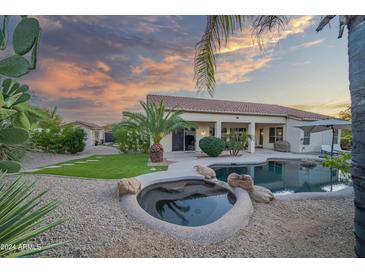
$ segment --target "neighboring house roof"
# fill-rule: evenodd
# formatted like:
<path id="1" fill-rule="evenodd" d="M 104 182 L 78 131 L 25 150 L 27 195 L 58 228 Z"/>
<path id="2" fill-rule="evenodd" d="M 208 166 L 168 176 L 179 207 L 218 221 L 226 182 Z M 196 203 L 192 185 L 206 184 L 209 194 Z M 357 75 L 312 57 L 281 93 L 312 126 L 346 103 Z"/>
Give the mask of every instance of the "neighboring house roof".
<path id="1" fill-rule="evenodd" d="M 64 125 L 80 125 L 88 128 L 94 130 L 101 130 L 104 128 L 94 123 L 81 121 L 74 121 L 66 124 Z"/>
<path id="2" fill-rule="evenodd" d="M 257 103 L 233 101 L 211 99 L 207 99 L 188 97 L 170 96 L 149 94 L 146 101 L 158 104 L 163 101 L 167 109 L 171 109 L 173 108 L 180 109 L 185 111 L 198 112 L 227 113 L 236 114 L 252 114 L 259 115 L 282 116 L 303 120 L 313 120 L 326 119 L 331 117 L 324 115 L 300 110 L 278 105 Z"/>

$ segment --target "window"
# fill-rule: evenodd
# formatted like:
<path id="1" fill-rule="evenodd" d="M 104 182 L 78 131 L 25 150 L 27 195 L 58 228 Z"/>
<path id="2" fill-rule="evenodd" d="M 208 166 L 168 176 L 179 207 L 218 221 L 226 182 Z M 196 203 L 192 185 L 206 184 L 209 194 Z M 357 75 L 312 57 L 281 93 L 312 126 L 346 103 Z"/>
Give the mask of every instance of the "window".
<path id="1" fill-rule="evenodd" d="M 304 131 L 303 145 L 310 145 L 310 138 L 311 134 L 310 131 Z"/>
<path id="2" fill-rule="evenodd" d="M 270 128 L 269 131 L 269 143 L 275 143 L 275 130 L 276 132 L 275 128 Z"/>
<path id="3" fill-rule="evenodd" d="M 210 126 L 209 129 L 209 136 L 215 136 L 215 127 L 214 126 Z"/>
<path id="4" fill-rule="evenodd" d="M 269 128 L 269 143 L 274 143 L 278 141 L 282 141 L 283 139 L 283 127 L 280 127 L 276 128 Z"/>

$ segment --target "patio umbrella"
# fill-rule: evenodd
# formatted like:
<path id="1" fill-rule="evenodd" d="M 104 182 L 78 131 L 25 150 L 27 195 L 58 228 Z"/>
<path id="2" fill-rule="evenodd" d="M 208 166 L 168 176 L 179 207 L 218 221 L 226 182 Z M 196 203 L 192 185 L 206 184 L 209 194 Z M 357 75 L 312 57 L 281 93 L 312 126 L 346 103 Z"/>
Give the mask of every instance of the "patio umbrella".
<path id="1" fill-rule="evenodd" d="M 308 131 L 313 133 L 320 132 L 328 130 L 332 130 L 332 137 L 331 152 L 331 156 L 333 156 L 334 142 L 335 130 L 342 129 L 346 129 L 351 130 L 351 122 L 339 119 L 322 119 L 324 120 L 319 120 L 311 122 L 306 123 L 305 125 L 297 126 L 296 127 L 301 129 L 304 131 Z"/>

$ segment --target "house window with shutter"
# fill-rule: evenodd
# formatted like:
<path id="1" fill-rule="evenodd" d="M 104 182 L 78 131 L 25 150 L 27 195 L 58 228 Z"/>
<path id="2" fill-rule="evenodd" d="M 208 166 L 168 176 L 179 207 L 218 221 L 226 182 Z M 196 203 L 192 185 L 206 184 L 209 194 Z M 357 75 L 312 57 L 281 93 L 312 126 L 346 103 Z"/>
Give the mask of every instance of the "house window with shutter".
<path id="1" fill-rule="evenodd" d="M 304 131 L 303 145 L 310 145 L 310 141 L 311 133 L 308 131 Z"/>

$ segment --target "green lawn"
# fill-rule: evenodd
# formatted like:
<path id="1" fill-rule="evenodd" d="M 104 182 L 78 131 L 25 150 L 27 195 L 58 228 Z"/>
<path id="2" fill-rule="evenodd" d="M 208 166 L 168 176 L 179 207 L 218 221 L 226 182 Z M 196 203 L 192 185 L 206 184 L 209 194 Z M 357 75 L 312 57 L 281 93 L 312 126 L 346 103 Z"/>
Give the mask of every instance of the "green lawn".
<path id="1" fill-rule="evenodd" d="M 47 174 L 82 177 L 89 178 L 118 179 L 128 177 L 132 177 L 147 173 L 159 171 L 167 170 L 167 166 L 161 166 L 151 167 L 147 166 L 148 155 L 144 154 L 120 154 L 116 155 L 97 155 L 89 157 L 56 164 L 53 166 L 62 166 L 58 168 L 44 168 L 38 171 L 32 172 L 36 174 Z M 74 164 L 72 165 L 66 165 L 68 164 Z M 86 161 L 91 160 L 93 161 Z M 76 163 L 81 162 L 83 163 Z"/>

